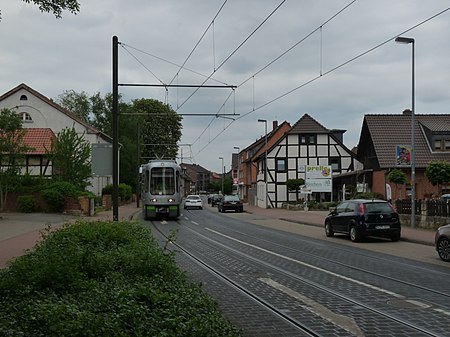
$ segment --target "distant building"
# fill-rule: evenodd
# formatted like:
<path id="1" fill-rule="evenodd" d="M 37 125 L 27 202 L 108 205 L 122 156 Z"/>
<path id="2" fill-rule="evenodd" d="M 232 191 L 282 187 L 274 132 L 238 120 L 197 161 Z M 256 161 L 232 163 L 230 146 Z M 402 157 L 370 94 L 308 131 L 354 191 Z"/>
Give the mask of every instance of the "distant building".
<path id="1" fill-rule="evenodd" d="M 26 132 L 24 141 L 26 145 L 33 147 L 35 150 L 29 152 L 26 156 L 26 164 L 22 173 L 26 173 L 39 176 L 52 176 L 52 163 L 47 159 L 45 148 L 50 149 L 51 139 L 65 128 L 69 128 L 74 127 L 78 134 L 83 134 L 85 139 L 93 145 L 91 146 L 102 145 L 108 146 L 112 144 L 112 139 L 108 136 L 90 125 L 74 114 L 66 110 L 45 96 L 26 85 L 22 83 L 4 94 L 0 96 L 0 108 L 8 108 L 17 113 L 22 120 L 22 125 Z M 92 185 L 87 188 L 96 195 L 100 195 L 103 187 L 108 184 L 112 184 L 112 174 L 106 174 L 104 175 L 96 175 L 88 181 Z"/>
<path id="2" fill-rule="evenodd" d="M 369 114 L 364 116 L 363 123 L 357 150 L 357 157 L 364 166 L 364 170 L 357 175 L 353 175 L 353 184 L 362 183 L 367 184 L 369 190 L 384 195 L 386 199 L 394 199 L 410 197 L 411 193 L 411 160 L 410 155 L 406 153 L 401 159 L 403 149 L 411 149 L 411 110 L 406 110 L 401 114 Z M 432 186 L 423 173 L 430 162 L 450 162 L 450 114 L 415 114 L 415 183 L 416 199 L 423 199 L 433 194 L 438 195 L 450 193 L 450 185 L 438 186 Z M 387 181 L 387 175 L 393 167 L 402 170 L 407 176 L 407 183 L 403 186 L 397 186 Z"/>
<path id="3" fill-rule="evenodd" d="M 307 179 L 308 167 L 323 168 L 325 174 L 333 176 L 340 173 L 353 171 L 357 163 L 355 154 L 343 144 L 343 136 L 344 130 L 327 129 L 308 114 L 304 114 L 288 131 L 273 144 L 269 144 L 266 158 L 264 149 L 260 148 L 257 155 L 253 160 L 257 168 L 257 205 L 260 207 L 281 208 L 284 203 L 296 201 L 299 196 L 297 191 L 289 191 L 286 184 L 289 179 Z M 317 188 L 312 188 L 308 198 L 319 201 L 329 201 L 338 199 L 338 191 L 329 186 L 329 190 L 323 186 L 319 186 L 321 181 L 317 180 L 313 182 Z M 267 164 L 267 184 L 264 179 L 266 162 Z M 331 176 L 325 183 L 332 184 Z"/>
<path id="4" fill-rule="evenodd" d="M 203 192 L 207 192 L 211 179 L 211 172 L 201 166 L 197 164 L 193 164 L 181 163 L 180 165 L 185 173 L 190 179 L 190 190 L 185 193 L 192 194 L 199 194 Z"/>

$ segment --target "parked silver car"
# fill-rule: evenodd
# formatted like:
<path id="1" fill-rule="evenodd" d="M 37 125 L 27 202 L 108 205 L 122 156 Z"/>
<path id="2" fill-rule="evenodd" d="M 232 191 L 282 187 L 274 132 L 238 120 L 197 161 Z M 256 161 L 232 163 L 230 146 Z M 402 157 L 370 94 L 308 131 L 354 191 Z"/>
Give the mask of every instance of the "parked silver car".
<path id="1" fill-rule="evenodd" d="M 450 262 L 450 224 L 447 224 L 447 225 L 439 227 L 436 232 L 435 237 L 435 244 L 436 252 L 437 250 L 439 256 L 443 261 Z"/>

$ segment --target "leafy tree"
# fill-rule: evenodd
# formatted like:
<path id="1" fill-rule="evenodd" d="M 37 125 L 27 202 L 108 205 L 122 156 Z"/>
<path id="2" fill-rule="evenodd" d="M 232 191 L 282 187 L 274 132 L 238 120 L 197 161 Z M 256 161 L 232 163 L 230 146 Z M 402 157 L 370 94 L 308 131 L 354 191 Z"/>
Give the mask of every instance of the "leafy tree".
<path id="1" fill-rule="evenodd" d="M 80 6 L 77 0 L 21 0 L 27 3 L 33 3 L 38 6 L 41 12 L 45 12 L 54 14 L 56 18 L 62 18 L 62 10 L 67 10 L 75 15 L 79 12 Z"/>
<path id="2" fill-rule="evenodd" d="M 305 180 L 301 178 L 299 179 L 288 179 L 286 183 L 287 187 L 289 191 L 297 191 L 299 190 L 301 186 L 305 184 Z"/>
<path id="3" fill-rule="evenodd" d="M 142 157 L 146 157 L 151 159 L 158 158 L 172 159 L 176 157 L 178 150 L 178 143 L 182 135 L 182 127 L 181 123 L 182 119 L 169 105 L 154 99 L 141 99 L 133 100 L 129 112 L 143 114 L 143 116 L 139 116 L 141 119 L 141 142 L 148 145 L 142 147 Z"/>
<path id="4" fill-rule="evenodd" d="M 91 105 L 90 98 L 87 93 L 83 91 L 80 93 L 78 93 L 73 90 L 66 90 L 61 94 L 59 95 L 56 102 L 60 105 L 67 110 L 75 114 L 79 117 L 86 122 L 89 122 L 89 115 L 91 112 Z"/>
<path id="5" fill-rule="evenodd" d="M 90 160 L 91 152 L 91 145 L 84 137 L 84 133 L 81 135 L 77 134 L 76 129 L 74 127 L 63 129 L 52 142 L 52 146 L 51 151 L 47 150 L 48 154 L 52 161 L 56 181 L 57 180 L 69 182 L 80 188 L 85 188 L 88 184 L 87 180 L 91 177 L 91 164 Z"/>
<path id="6" fill-rule="evenodd" d="M 6 203 L 8 192 L 14 185 L 23 162 L 24 153 L 31 149 L 23 144 L 23 139 L 25 131 L 22 128 L 22 120 L 12 110 L 4 108 L 5 109 L 0 110 L 0 210 L 3 211 Z"/>
<path id="7" fill-rule="evenodd" d="M 404 185 L 406 181 L 406 175 L 402 170 L 398 169 L 393 169 L 388 173 L 387 178 L 388 181 L 394 183 L 396 186 L 397 191 L 398 189 L 398 185 Z M 400 200 L 402 197 L 401 192 L 400 194 Z"/>
<path id="8" fill-rule="evenodd" d="M 450 182 L 450 163 L 446 162 L 430 162 L 425 171 L 425 175 L 426 177 L 430 182 L 433 186 L 445 184 Z"/>

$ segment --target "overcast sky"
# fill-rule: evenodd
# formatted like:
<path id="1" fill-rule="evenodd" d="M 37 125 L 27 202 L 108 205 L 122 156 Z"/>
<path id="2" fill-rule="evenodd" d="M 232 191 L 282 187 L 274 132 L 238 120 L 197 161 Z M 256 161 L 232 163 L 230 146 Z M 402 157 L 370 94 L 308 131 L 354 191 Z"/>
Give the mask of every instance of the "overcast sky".
<path id="1" fill-rule="evenodd" d="M 120 87 L 119 92 L 127 102 L 139 98 L 152 98 L 169 103 L 179 114 L 184 114 L 182 146 L 183 162 L 196 163 L 212 171 L 221 172 L 221 156 L 228 171 L 231 165 L 231 153 L 244 148 L 264 135 L 264 123 L 258 123 L 257 119 L 267 119 L 269 132 L 273 121 L 294 123 L 307 113 L 328 129 L 345 129 L 344 144 L 350 149 L 357 145 L 364 114 L 395 114 L 411 107 L 411 45 L 394 43 L 394 38 L 399 35 L 415 38 L 416 113 L 450 114 L 450 1 L 436 0 L 367 0 L 363 1 L 337 0 L 195 0 L 184 1 L 180 0 L 80 0 L 81 7 L 78 16 L 65 12 L 62 19 L 57 19 L 51 14 L 39 12 L 38 7 L 15 0 L 1 4 L 0 41 L 0 95 L 23 82 L 53 100 L 65 90 L 85 91 L 90 95 L 98 92 L 105 94 L 112 91 L 112 38 L 115 34 L 122 44 L 119 48 L 119 83 L 171 84 L 237 86 L 234 91 L 228 88 L 167 88 Z"/>

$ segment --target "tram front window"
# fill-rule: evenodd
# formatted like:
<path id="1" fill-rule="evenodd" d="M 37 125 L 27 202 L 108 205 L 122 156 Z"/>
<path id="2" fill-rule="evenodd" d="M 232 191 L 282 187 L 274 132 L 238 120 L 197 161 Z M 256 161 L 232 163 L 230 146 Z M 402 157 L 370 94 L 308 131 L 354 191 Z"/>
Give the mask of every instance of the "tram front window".
<path id="1" fill-rule="evenodd" d="M 176 184 L 174 170 L 171 168 L 159 167 L 161 168 L 152 168 L 151 172 L 150 189 L 150 193 L 154 195 L 171 195 L 175 194 L 175 188 Z"/>

